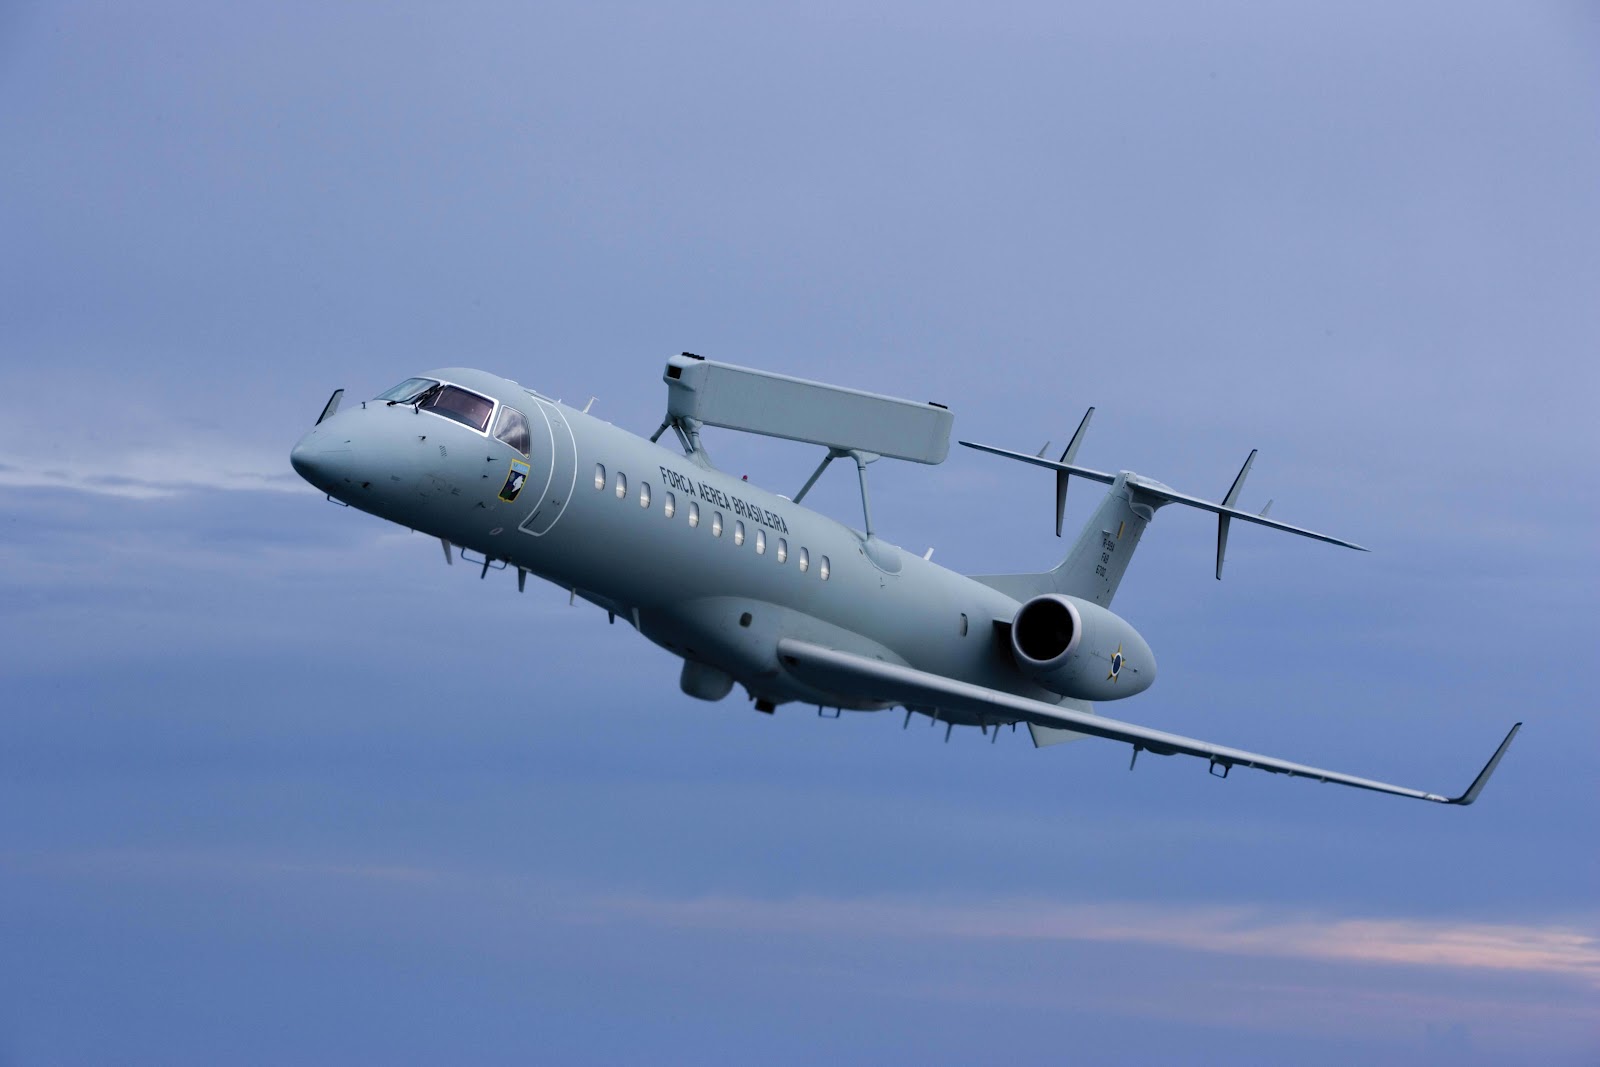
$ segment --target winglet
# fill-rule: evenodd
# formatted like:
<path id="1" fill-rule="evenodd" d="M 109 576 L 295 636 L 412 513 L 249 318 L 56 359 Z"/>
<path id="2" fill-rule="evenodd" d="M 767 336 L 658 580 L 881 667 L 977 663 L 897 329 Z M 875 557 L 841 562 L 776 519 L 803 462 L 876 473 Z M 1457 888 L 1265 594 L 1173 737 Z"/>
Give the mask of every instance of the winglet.
<path id="1" fill-rule="evenodd" d="M 1059 462 L 1069 465 L 1075 463 L 1075 457 L 1085 435 L 1086 430 L 1095 411 L 1095 406 L 1090 406 L 1087 411 L 1062 454 Z"/>
<path id="2" fill-rule="evenodd" d="M 316 424 L 320 424 L 338 411 L 342 398 L 345 392 L 342 387 L 333 392 L 318 419 Z"/>
<path id="3" fill-rule="evenodd" d="M 1096 407 L 1090 406 L 1061 456 L 1059 463 L 1069 465 L 1074 464 L 1076 456 Z M 1058 469 L 1056 473 L 1056 516 L 1055 531 L 1058 538 L 1062 536 L 1062 531 L 1069 478 L 1069 471 Z M 1040 455 L 1045 454 L 1042 448 Z"/>
<path id="4" fill-rule="evenodd" d="M 1512 726 L 1508 733 L 1486 765 L 1463 794 L 1454 798 L 1433 797 L 1429 798 L 1444 803 L 1464 806 L 1474 803 L 1508 749 L 1513 739 L 1523 725 L 1520 721 Z"/>
<path id="5" fill-rule="evenodd" d="M 1235 506 L 1244 482 L 1253 464 L 1258 450 L 1253 449 L 1247 458 L 1223 500 L 1222 507 L 1231 509 Z M 1220 512 L 1218 522 L 1218 531 L 1215 576 L 1217 580 L 1221 580 L 1229 529 L 1229 515 Z"/>

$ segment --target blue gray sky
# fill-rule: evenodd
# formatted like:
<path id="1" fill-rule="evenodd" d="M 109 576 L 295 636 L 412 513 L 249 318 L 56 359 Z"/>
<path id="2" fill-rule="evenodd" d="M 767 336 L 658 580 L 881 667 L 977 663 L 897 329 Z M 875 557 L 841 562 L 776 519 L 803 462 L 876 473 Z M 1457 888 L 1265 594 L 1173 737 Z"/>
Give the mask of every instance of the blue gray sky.
<path id="1" fill-rule="evenodd" d="M 1597 397 L 1600 393 L 1600 15 L 1581 3 L 1349 4 L 261 5 L 18 3 L 0 10 L 0 361 L 11 381 L 0 449 L 0 1064 L 681 1063 L 1593 1063 L 1600 1052 L 1600 844 L 1596 828 Z M 1100 407 L 1081 459 L 1219 496 L 1250 448 L 1262 449 L 1243 503 L 1372 546 L 1371 556 L 1239 529 L 1224 583 L 1210 577 L 1213 526 L 1199 514 L 1161 514 L 1117 600 L 1161 655 L 1162 680 L 1118 715 L 1244 747 L 1443 791 L 1462 788 L 1512 720 L 1529 723 L 1479 806 L 1452 810 L 1247 773 L 1217 782 L 1196 761 L 1147 759 L 1130 775 L 1124 747 L 1091 742 L 1040 751 L 876 717 L 700 704 L 677 693 L 674 660 L 557 591 L 445 566 L 436 543 L 326 502 L 289 472 L 286 452 L 336 386 L 368 396 L 429 365 L 483 366 L 647 434 L 660 420 L 664 358 L 678 350 L 952 405 L 959 435 L 1031 450 Z M 1040 568 L 1057 559 L 1048 476 L 958 449 L 942 467 L 875 466 L 875 516 L 889 538 L 965 572 Z M 802 447 L 721 435 L 710 441 L 722 465 L 788 493 L 817 458 Z M 850 480 L 839 473 L 816 500 L 851 517 Z M 1095 489 L 1076 487 L 1068 522 L 1081 522 Z"/>

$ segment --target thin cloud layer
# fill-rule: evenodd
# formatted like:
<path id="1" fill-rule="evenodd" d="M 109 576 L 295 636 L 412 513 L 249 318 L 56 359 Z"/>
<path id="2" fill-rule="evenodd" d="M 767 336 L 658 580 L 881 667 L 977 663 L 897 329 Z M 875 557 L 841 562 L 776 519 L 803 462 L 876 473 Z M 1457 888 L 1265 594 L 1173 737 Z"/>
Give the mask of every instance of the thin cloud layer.
<path id="1" fill-rule="evenodd" d="M 1592 926 L 1562 923 L 1536 924 L 1481 923 L 1405 918 L 1342 918 L 1334 916 L 1290 916 L 1255 907 L 1207 908 L 1150 904 L 1062 903 L 1025 898 L 949 903 L 893 898 L 844 899 L 794 898 L 781 900 L 714 896 L 680 900 L 614 898 L 600 905 L 598 914 L 684 927 L 797 934 L 965 938 L 985 940 L 1052 940 L 1141 944 L 1199 952 L 1337 962 L 1523 972 L 1573 979 L 1600 987 L 1600 932 Z"/>
<path id="2" fill-rule="evenodd" d="M 307 487 L 287 468 L 287 462 L 275 465 L 258 457 L 243 457 L 224 449 L 185 450 L 160 448 L 119 453 L 114 462 L 80 458 L 59 458 L 43 463 L 16 456 L 0 457 L 0 488 L 48 488 L 143 500 L 169 497 L 189 492 L 217 490 L 240 491 L 301 492 Z"/>
<path id="3" fill-rule="evenodd" d="M 1290 913 L 1252 905 L 1223 906 L 1050 900 L 1033 896 L 940 901 L 906 896 L 764 898 L 728 895 L 686 897 L 602 896 L 521 877 L 486 876 L 446 867 L 380 862 L 328 862 L 299 858 L 131 849 L 28 858 L 8 857 L 6 865 L 100 877 L 242 879 L 258 883 L 276 878 L 421 887 L 453 896 L 465 907 L 536 901 L 538 913 L 563 913 L 575 921 L 600 925 L 621 922 L 712 932 L 861 938 L 964 939 L 987 941 L 1070 941 L 1145 945 L 1194 952 L 1326 962 L 1527 973 L 1574 980 L 1600 987 L 1600 922 L 1585 918 L 1537 923 L 1503 923 L 1394 917 L 1382 918 Z"/>

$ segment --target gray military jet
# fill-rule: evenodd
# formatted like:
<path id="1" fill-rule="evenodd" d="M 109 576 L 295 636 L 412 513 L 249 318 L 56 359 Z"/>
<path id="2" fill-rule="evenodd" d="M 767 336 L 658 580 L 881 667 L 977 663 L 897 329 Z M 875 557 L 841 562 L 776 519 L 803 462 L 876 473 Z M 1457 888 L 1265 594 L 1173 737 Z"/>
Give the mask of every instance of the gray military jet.
<path id="1" fill-rule="evenodd" d="M 1238 766 L 1448 804 L 1474 803 L 1522 725 L 1516 723 L 1465 792 L 1451 797 L 1330 771 L 1111 719 L 1094 705 L 1140 693 L 1154 682 L 1157 663 L 1146 641 L 1109 607 L 1144 530 L 1158 508 L 1177 503 L 1219 515 L 1216 574 L 1221 577 L 1230 521 L 1242 521 L 1363 551 L 1360 546 L 1235 507 L 1253 452 L 1220 504 L 1206 501 L 1131 472 L 1106 473 L 1076 464 L 1092 407 L 1058 459 L 962 441 L 963 445 L 1051 470 L 1056 478 L 1057 536 L 1071 476 L 1111 486 L 1061 564 L 1042 574 L 963 576 L 882 540 L 873 528 L 865 471 L 879 457 L 938 464 L 947 454 L 952 419 L 948 409 L 720 363 L 684 352 L 667 363 L 668 409 L 660 428 L 647 440 L 501 377 L 469 368 L 429 371 L 356 406 L 342 406 L 340 389 L 290 454 L 295 471 L 331 498 L 440 539 L 448 563 L 454 546 L 481 570 L 514 568 L 520 590 L 531 573 L 593 603 L 683 659 L 681 689 L 700 700 L 721 700 L 739 683 L 760 712 L 791 701 L 850 710 L 903 709 L 945 723 L 994 731 L 1025 722 L 1037 746 L 1092 736 L 1130 744 L 1133 753 L 1201 756 L 1219 778 Z M 700 435 L 707 425 L 808 442 L 827 449 L 820 466 L 793 498 L 773 494 L 715 468 Z M 854 463 L 860 483 L 864 527 L 859 531 L 801 505 L 818 478 L 837 459 Z M 657 443 L 669 429 L 683 447 L 680 455 Z"/>

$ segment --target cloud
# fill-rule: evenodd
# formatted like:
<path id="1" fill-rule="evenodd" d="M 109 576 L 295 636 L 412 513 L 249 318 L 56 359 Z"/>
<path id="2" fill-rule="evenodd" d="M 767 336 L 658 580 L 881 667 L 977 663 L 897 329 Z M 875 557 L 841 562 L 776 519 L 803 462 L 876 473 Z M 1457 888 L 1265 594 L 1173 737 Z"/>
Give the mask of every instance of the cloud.
<path id="1" fill-rule="evenodd" d="M 1484 1050 L 1474 1062 L 1503 1062 L 1513 1049 L 1587 1049 L 1599 1015 L 1593 990 L 1600 981 L 1600 945 L 1595 918 L 1507 923 L 1348 916 L 1264 907 L 1081 901 L 1018 895 L 935 897 L 911 894 L 859 896 L 627 895 L 556 876 L 408 858 L 276 850 L 132 849 L 0 854 L 0 870 L 10 876 L 111 882 L 119 898 L 228 903 L 300 928 L 301 924 L 424 943 L 437 952 L 469 951 L 477 963 L 501 967 L 563 944 L 585 954 L 626 944 L 646 976 L 665 970 L 708 999 L 735 994 L 724 981 L 729 973 L 756 975 L 773 992 L 827 985 L 833 996 L 894 1017 L 909 1005 L 997 1011 L 1003 1018 L 1093 1018 L 1101 1028 L 1154 1022 L 1330 1040 L 1384 1041 L 1413 1052 L 1446 1040 Z M 685 950 L 706 965 L 683 968 Z"/>
<path id="2" fill-rule="evenodd" d="M 272 461 L 264 457 L 240 455 L 237 451 L 219 447 L 198 446 L 189 450 L 166 447 L 136 449 L 117 453 L 114 459 L 58 458 L 43 462 L 13 455 L 0 457 L 0 488 L 23 489 L 59 489 L 133 499 L 158 499 L 196 491 L 230 490 L 237 491 L 306 492 L 307 486 L 287 468 L 286 461 Z"/>
<path id="3" fill-rule="evenodd" d="M 276 876 L 325 881 L 430 886 L 461 898 L 463 906 L 537 898 L 539 906 L 591 925 L 626 923 L 718 933 L 757 933 L 783 936 L 969 940 L 995 942 L 1054 941 L 1140 945 L 1198 953 L 1330 963 L 1422 967 L 1467 972 L 1511 972 L 1570 980 L 1600 988 L 1600 924 L 1592 918 L 1530 923 L 1502 923 L 1404 917 L 1352 917 L 1268 908 L 1260 905 L 1196 906 L 1183 904 L 1074 901 L 1024 896 L 955 899 L 906 896 L 764 898 L 722 894 L 680 897 L 599 894 L 527 879 L 408 864 L 355 861 L 326 862 L 293 857 L 130 849 L 25 857 L 0 855 L 0 862 L 112 877 L 242 877 L 253 882 Z"/>
<path id="4" fill-rule="evenodd" d="M 430 885 L 485 905 L 494 900 L 538 898 L 541 908 L 559 909 L 573 920 L 598 925 L 625 922 L 709 932 L 869 938 L 977 940 L 994 942 L 1057 941 L 1132 944 L 1203 953 L 1335 963 L 1428 967 L 1464 971 L 1513 972 L 1576 980 L 1600 988 L 1600 923 L 1591 918 L 1529 923 L 1502 923 L 1404 917 L 1352 917 L 1268 908 L 1260 905 L 1200 906 L 1182 904 L 1075 901 L 1023 896 L 954 899 L 887 895 L 859 897 L 802 896 L 770 898 L 724 894 L 678 897 L 602 894 L 525 879 L 410 864 L 356 861 L 327 862 L 293 857 L 224 853 L 129 849 L 60 854 L 50 857 L 0 856 L 1 860 L 90 874 L 144 877 L 243 877 L 253 881 L 274 875 L 321 880 Z"/>
<path id="5" fill-rule="evenodd" d="M 746 897 L 709 896 L 685 899 L 614 898 L 598 903 L 599 914 L 683 927 L 796 934 L 996 940 L 1050 940 L 1136 944 L 1207 953 L 1334 962 L 1531 973 L 1571 979 L 1600 987 L 1600 932 L 1588 925 L 1477 923 L 1407 918 L 1355 918 L 1279 913 L 1253 906 L 1226 907 L 1050 901 L 1030 898 L 1000 898 L 982 901 L 934 902 L 912 898 L 795 898 L 766 900 Z"/>

